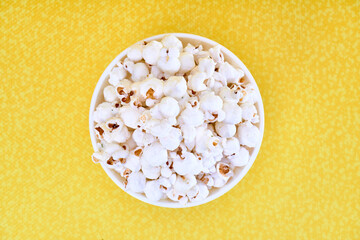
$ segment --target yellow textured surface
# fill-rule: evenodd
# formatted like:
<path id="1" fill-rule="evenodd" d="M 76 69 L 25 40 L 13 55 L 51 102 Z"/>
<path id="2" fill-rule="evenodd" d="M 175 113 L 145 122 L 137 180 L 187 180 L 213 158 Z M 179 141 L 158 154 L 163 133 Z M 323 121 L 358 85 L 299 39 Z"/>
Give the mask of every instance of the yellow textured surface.
<path id="1" fill-rule="evenodd" d="M 0 161 L 0 239 L 237 239 L 360 239 L 360 171 L 359 144 L 360 106 L 359 102 L 360 86 L 359 1 L 207 1 L 108 1 L 8 1 L 0 0 L 0 107 Z M 99 77 L 114 57 L 130 44 L 149 36 L 166 32 L 187 32 L 204 36 L 223 44 L 239 56 L 253 74 L 262 94 L 266 114 L 265 135 L 259 155 L 249 173 L 237 186 L 224 196 L 208 204 L 188 209 L 165 209 L 148 205 L 133 198 L 117 187 L 99 166 L 92 163 L 90 157 L 93 151 L 88 133 L 88 111 L 92 94 Z"/>

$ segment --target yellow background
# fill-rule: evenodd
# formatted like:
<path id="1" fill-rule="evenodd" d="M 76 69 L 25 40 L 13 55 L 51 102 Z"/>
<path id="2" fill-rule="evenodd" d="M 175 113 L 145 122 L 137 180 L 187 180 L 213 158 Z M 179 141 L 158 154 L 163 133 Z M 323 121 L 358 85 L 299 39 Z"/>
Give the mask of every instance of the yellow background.
<path id="1" fill-rule="evenodd" d="M 0 157 L 0 233 L 1 239 L 233 239 L 360 239 L 360 163 L 359 152 L 360 86 L 359 1 L 194 1 L 135 2 L 129 1 L 8 1 L 0 0 L 0 77 Z M 266 115 L 264 140 L 258 157 L 248 174 L 237 186 L 224 196 L 208 204 L 188 209 L 166 209 L 148 205 L 133 198 L 118 188 L 98 165 L 94 165 L 90 158 L 93 151 L 88 133 L 88 112 L 92 93 L 101 74 L 114 57 L 132 43 L 150 36 L 167 32 L 187 32 L 207 37 L 224 45 L 241 58 L 256 79 L 262 95 Z"/>

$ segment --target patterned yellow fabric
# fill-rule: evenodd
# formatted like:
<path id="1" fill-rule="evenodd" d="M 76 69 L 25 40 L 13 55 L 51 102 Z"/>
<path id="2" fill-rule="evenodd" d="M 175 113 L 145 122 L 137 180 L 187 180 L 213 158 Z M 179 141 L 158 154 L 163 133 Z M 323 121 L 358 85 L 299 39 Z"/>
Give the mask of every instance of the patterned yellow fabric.
<path id="1" fill-rule="evenodd" d="M 360 40 L 359 1 L 156 1 L 147 2 L 126 0 L 116 1 L 20 1 L 0 0 L 0 74 L 1 78 L 0 97 L 0 158 L 0 239 L 277 239 L 360 239 L 360 160 L 359 156 L 360 94 Z M 237 186 L 224 196 L 208 204 L 188 209 L 168 209 L 151 206 L 134 199 L 117 187 L 99 166 L 92 163 L 90 157 L 93 151 L 88 133 L 88 112 L 92 93 L 101 74 L 114 57 L 130 44 L 149 36 L 167 32 L 186 32 L 208 37 L 226 46 L 241 58 L 256 79 L 263 98 L 266 116 L 264 141 L 258 157 L 248 174 Z"/>

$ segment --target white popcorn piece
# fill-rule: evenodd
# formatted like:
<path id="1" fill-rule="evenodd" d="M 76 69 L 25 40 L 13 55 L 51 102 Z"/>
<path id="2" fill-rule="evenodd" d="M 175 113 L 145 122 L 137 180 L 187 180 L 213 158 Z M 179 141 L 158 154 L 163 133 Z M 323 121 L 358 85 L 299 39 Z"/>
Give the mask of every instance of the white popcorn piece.
<path id="1" fill-rule="evenodd" d="M 181 141 L 182 141 L 182 137 L 181 130 L 177 128 L 172 127 L 167 135 L 163 137 L 159 137 L 159 140 L 163 147 L 171 151 L 175 150 L 179 146 Z"/>
<path id="2" fill-rule="evenodd" d="M 220 63 L 219 66 L 219 73 L 223 75 L 226 79 L 227 83 L 238 83 L 243 76 L 244 78 L 244 72 L 240 69 L 236 69 L 231 65 L 227 62 L 223 63 Z"/>
<path id="3" fill-rule="evenodd" d="M 123 145 L 123 147 L 119 150 L 113 153 L 112 156 L 113 159 L 116 160 L 120 161 L 121 163 L 125 163 L 126 160 L 129 155 L 129 149 L 125 146 L 127 145 Z"/>
<path id="4" fill-rule="evenodd" d="M 151 68 L 150 72 L 151 76 L 159 79 L 163 79 L 165 78 L 164 73 L 156 66 L 158 65 L 152 65 Z"/>
<path id="5" fill-rule="evenodd" d="M 210 56 L 209 52 L 207 51 L 199 51 L 198 53 L 194 54 L 195 63 L 198 65 L 199 65 L 199 62 L 201 58 L 209 58 Z"/>
<path id="6" fill-rule="evenodd" d="M 140 193 L 144 191 L 146 183 L 146 179 L 144 175 L 141 171 L 137 171 L 139 172 L 135 172 L 131 173 L 127 179 L 127 183 L 126 188 L 136 193 Z"/>
<path id="7" fill-rule="evenodd" d="M 221 49 L 220 45 L 218 45 L 214 47 L 209 49 L 209 53 L 211 57 L 215 62 L 216 63 L 224 63 L 224 56 L 222 52 L 221 53 Z"/>
<path id="8" fill-rule="evenodd" d="M 201 163 L 193 153 L 187 152 L 183 152 L 183 158 L 174 159 L 173 161 L 173 165 L 175 172 L 179 174 L 179 175 L 196 174 L 200 173 L 202 169 Z"/>
<path id="9" fill-rule="evenodd" d="M 174 186 L 174 191 L 180 195 L 181 194 L 186 195 L 186 194 L 192 187 L 196 185 L 197 181 L 194 175 L 179 176 L 179 174 L 176 178 L 176 180 Z"/>
<path id="10" fill-rule="evenodd" d="M 222 99 L 218 96 L 217 96 L 212 92 L 205 92 L 204 94 L 200 96 L 200 107 L 203 111 L 213 113 L 217 112 L 222 109 L 223 105 L 223 103 Z"/>
<path id="11" fill-rule="evenodd" d="M 167 179 L 171 177 L 170 176 L 172 175 L 172 172 L 170 168 L 165 164 L 161 166 L 161 176 Z"/>
<path id="12" fill-rule="evenodd" d="M 116 91 L 114 87 L 112 86 L 106 86 L 103 91 L 103 93 L 105 101 L 110 102 L 114 102 L 117 98 Z"/>
<path id="13" fill-rule="evenodd" d="M 110 118 L 116 115 L 117 111 L 118 110 L 114 108 L 111 103 L 107 102 L 102 102 L 104 103 L 99 104 L 93 114 L 94 121 L 98 123 L 104 122 Z"/>
<path id="14" fill-rule="evenodd" d="M 146 44 L 143 48 L 142 54 L 145 61 L 147 63 L 151 65 L 156 65 L 160 55 L 160 50 L 161 50 L 163 46 L 160 42 L 156 41 L 151 41 L 150 43 Z"/>
<path id="15" fill-rule="evenodd" d="M 114 67 L 111 71 L 109 75 L 109 79 L 108 81 L 111 85 L 116 86 L 119 82 L 120 80 L 124 79 L 127 75 L 127 71 L 126 71 L 121 63 L 118 63 L 117 66 Z"/>
<path id="16" fill-rule="evenodd" d="M 240 147 L 238 151 L 236 153 L 232 154 L 227 158 L 230 162 L 233 165 L 231 166 L 240 167 L 244 166 L 248 163 L 249 159 L 249 152 L 246 148 L 242 147 Z"/>
<path id="17" fill-rule="evenodd" d="M 202 201 L 203 200 L 209 195 L 209 191 L 207 186 L 203 183 L 200 182 L 192 188 L 187 192 L 187 196 L 188 196 L 190 202 Z"/>
<path id="18" fill-rule="evenodd" d="M 159 183 L 161 191 L 164 193 L 168 193 L 172 188 L 172 185 L 170 181 L 167 177 L 158 177 L 160 178 L 156 181 Z"/>
<path id="19" fill-rule="evenodd" d="M 181 52 L 179 58 L 180 64 L 180 68 L 178 73 L 180 74 L 184 74 L 192 70 L 195 66 L 194 58 L 193 54 L 192 54 L 188 52 Z"/>
<path id="20" fill-rule="evenodd" d="M 140 81 L 144 79 L 148 76 L 149 72 L 149 70 L 145 63 L 140 63 L 142 62 L 134 64 L 132 72 L 132 80 L 136 82 Z"/>
<path id="21" fill-rule="evenodd" d="M 209 78 L 213 75 L 215 68 L 215 63 L 212 59 L 208 58 L 200 58 L 199 60 L 198 69 L 200 72 L 204 72 L 205 74 L 205 78 Z"/>
<path id="22" fill-rule="evenodd" d="M 172 75 L 179 71 L 181 64 L 179 59 L 175 57 L 171 57 L 167 56 L 165 57 L 160 57 L 157 63 L 157 67 L 158 66 L 160 70 L 169 75 Z"/>
<path id="23" fill-rule="evenodd" d="M 236 132 L 236 126 L 233 124 L 229 124 L 221 122 L 216 122 L 215 125 L 216 132 L 222 137 L 225 138 L 229 138 L 234 136 Z"/>
<path id="24" fill-rule="evenodd" d="M 258 128 L 250 123 L 251 122 L 246 121 L 246 122 L 239 124 L 237 132 L 237 134 L 240 144 L 245 145 L 251 148 L 255 147 L 258 143 L 260 138 L 260 132 Z"/>
<path id="25" fill-rule="evenodd" d="M 255 106 L 251 104 L 247 103 L 241 105 L 242 111 L 242 118 L 247 121 L 250 121 L 251 123 L 255 123 L 259 122 L 259 115 L 257 114 L 257 110 Z"/>
<path id="26" fill-rule="evenodd" d="M 173 35 L 166 35 L 161 41 L 161 42 L 165 48 L 171 48 L 175 47 L 176 48 L 180 51 L 182 51 L 183 47 L 182 43 L 178 38 Z"/>
<path id="27" fill-rule="evenodd" d="M 170 180 L 171 185 L 174 185 L 176 180 L 177 175 L 175 173 L 173 174 L 169 177 L 169 182 Z"/>
<path id="28" fill-rule="evenodd" d="M 226 163 L 222 162 L 218 162 L 216 165 L 216 170 L 217 174 L 224 178 L 226 182 L 227 182 L 229 178 L 233 176 L 233 171 L 231 169 L 230 165 Z"/>
<path id="29" fill-rule="evenodd" d="M 224 186 L 226 183 L 226 179 L 222 177 L 222 176 L 215 172 L 216 173 L 211 174 L 211 178 L 212 177 L 214 182 L 213 187 L 219 188 Z"/>
<path id="30" fill-rule="evenodd" d="M 185 95 L 186 95 L 187 85 L 186 86 L 186 81 L 184 77 L 176 76 L 172 76 L 164 82 L 164 88 L 163 90 L 165 95 L 171 97 L 176 98 L 174 99 L 179 99 Z"/>
<path id="31" fill-rule="evenodd" d="M 142 97 L 146 99 L 153 99 L 151 100 L 160 99 L 163 95 L 163 81 L 162 81 L 159 79 L 153 77 L 149 77 L 147 78 L 141 82 L 141 84 L 139 87 L 139 92 Z"/>
<path id="32" fill-rule="evenodd" d="M 237 138 L 233 137 L 227 139 L 223 139 L 222 144 L 223 148 L 223 152 L 225 156 L 235 155 L 240 149 L 240 144 Z"/>
<path id="33" fill-rule="evenodd" d="M 219 91 L 219 95 L 222 99 L 223 101 L 232 102 L 238 103 L 239 101 L 243 96 L 243 94 L 241 90 L 233 89 L 231 89 L 226 86 L 223 86 Z"/>
<path id="34" fill-rule="evenodd" d="M 123 62 L 123 66 L 125 70 L 131 74 L 132 74 L 134 65 L 136 64 L 128 58 L 125 58 Z"/>
<path id="35" fill-rule="evenodd" d="M 138 109 L 131 106 L 124 106 L 119 109 L 119 114 L 125 125 L 130 128 L 135 129 L 136 129 L 139 124 L 139 119 L 141 115 L 141 113 Z"/>
<path id="36" fill-rule="evenodd" d="M 225 117 L 223 121 L 222 121 L 223 123 L 232 124 L 237 124 L 241 122 L 242 120 L 242 110 L 240 106 L 236 103 L 232 102 L 224 102 L 223 106 L 223 110 L 225 113 Z"/>
<path id="37" fill-rule="evenodd" d="M 202 125 L 204 122 L 204 114 L 198 109 L 187 106 L 180 115 L 179 119 L 183 124 L 188 125 L 195 127 Z"/>
<path id="38" fill-rule="evenodd" d="M 194 126 L 186 124 L 185 124 L 181 126 L 182 135 L 183 137 L 185 146 L 190 150 L 192 150 L 194 147 L 195 146 L 196 130 Z"/>
<path id="39" fill-rule="evenodd" d="M 127 56 L 131 61 L 136 62 L 141 60 L 142 58 L 143 45 L 141 44 L 134 44 L 134 45 L 128 48 L 127 51 Z"/>
<path id="40" fill-rule="evenodd" d="M 114 130 L 110 133 L 111 139 L 114 142 L 121 143 L 125 143 L 131 136 L 131 135 L 127 127 L 124 126 L 121 130 L 117 129 Z"/>
<path id="41" fill-rule="evenodd" d="M 184 48 L 184 52 L 187 52 L 192 54 L 193 55 L 197 54 L 201 51 L 203 50 L 203 46 L 202 45 L 194 46 L 192 44 L 188 43 L 186 47 Z"/>
<path id="42" fill-rule="evenodd" d="M 108 144 L 104 144 L 103 151 L 111 155 L 115 152 L 121 150 L 121 146 L 119 144 L 113 143 L 106 143 Z"/>
<path id="43" fill-rule="evenodd" d="M 101 152 L 96 152 L 92 154 L 92 159 L 94 163 L 106 163 L 106 161 L 108 161 L 111 157 L 111 155 L 110 154 L 106 152 L 100 151 Z"/>
<path id="44" fill-rule="evenodd" d="M 132 138 L 138 146 L 145 146 L 150 144 L 154 142 L 156 139 L 152 134 L 146 133 L 146 130 L 144 133 L 143 129 L 137 128 L 137 130 L 136 128 L 132 134 Z"/>
<path id="45" fill-rule="evenodd" d="M 159 142 L 155 142 L 147 146 L 145 146 L 141 159 L 149 164 L 149 165 L 154 166 L 160 166 L 165 163 L 167 162 L 168 156 L 167 151 Z"/>
<path id="46" fill-rule="evenodd" d="M 159 138 L 168 136 L 172 126 L 171 125 L 167 120 L 150 119 L 146 124 L 145 127 L 146 130 L 154 136 Z"/>
<path id="47" fill-rule="evenodd" d="M 206 84 L 205 83 L 206 77 L 206 73 L 198 71 L 197 71 L 190 75 L 189 74 L 188 81 L 188 88 L 192 90 L 197 92 L 206 90 L 207 88 Z"/>
<path id="48" fill-rule="evenodd" d="M 148 165 L 140 160 L 142 168 L 141 169 L 144 175 L 147 179 L 155 179 L 159 178 L 161 169 L 159 166 L 154 166 Z"/>
<path id="49" fill-rule="evenodd" d="M 159 106 L 159 110 L 163 117 L 166 118 L 176 117 L 179 114 L 180 110 L 178 102 L 174 98 L 170 97 L 163 97 L 158 105 Z"/>
<path id="50" fill-rule="evenodd" d="M 144 192 L 147 198 L 152 201 L 158 201 L 163 198 L 163 194 L 164 194 L 162 190 L 160 189 L 160 185 L 158 181 L 156 180 L 152 180 L 154 181 L 147 181 L 145 187 Z"/>

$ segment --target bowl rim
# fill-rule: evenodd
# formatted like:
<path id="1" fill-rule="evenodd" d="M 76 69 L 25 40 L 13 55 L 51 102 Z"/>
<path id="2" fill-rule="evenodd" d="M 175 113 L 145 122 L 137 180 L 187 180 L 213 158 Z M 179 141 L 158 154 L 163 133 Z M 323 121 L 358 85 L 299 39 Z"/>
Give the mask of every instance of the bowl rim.
<path id="1" fill-rule="evenodd" d="M 240 172 L 237 176 L 234 176 L 232 181 L 227 183 L 216 192 L 210 195 L 202 201 L 194 202 L 189 202 L 185 205 L 180 204 L 179 202 L 165 201 L 160 201 L 154 202 L 149 200 L 142 194 L 125 190 L 122 183 L 116 178 L 114 171 L 107 167 L 101 162 L 102 167 L 107 174 L 117 186 L 121 188 L 123 191 L 137 199 L 149 204 L 161 207 L 172 208 L 187 208 L 204 204 L 216 199 L 228 192 L 241 181 L 248 172 L 253 164 L 259 152 L 261 146 L 264 133 L 265 120 L 263 104 L 261 94 L 255 80 L 248 69 L 238 57 L 224 46 L 210 39 L 198 35 L 186 33 L 165 33 L 163 34 L 155 35 L 137 42 L 157 40 L 161 39 L 164 35 L 173 35 L 177 37 L 181 40 L 181 38 L 186 38 L 206 43 L 214 46 L 219 45 L 222 52 L 226 54 L 231 60 L 243 70 L 249 81 L 255 85 L 255 87 L 259 94 L 259 101 L 257 102 L 258 106 L 260 121 L 259 125 L 260 137 L 259 144 L 254 149 L 247 164 Z M 115 58 L 107 67 L 100 77 L 93 93 L 90 105 L 89 118 L 89 124 L 90 136 L 94 151 L 97 151 L 96 140 L 95 134 L 93 130 L 94 125 L 93 114 L 95 107 L 96 100 L 101 93 L 100 91 L 103 84 L 111 70 L 118 61 L 125 56 L 127 52 L 127 48 L 115 57 Z"/>

